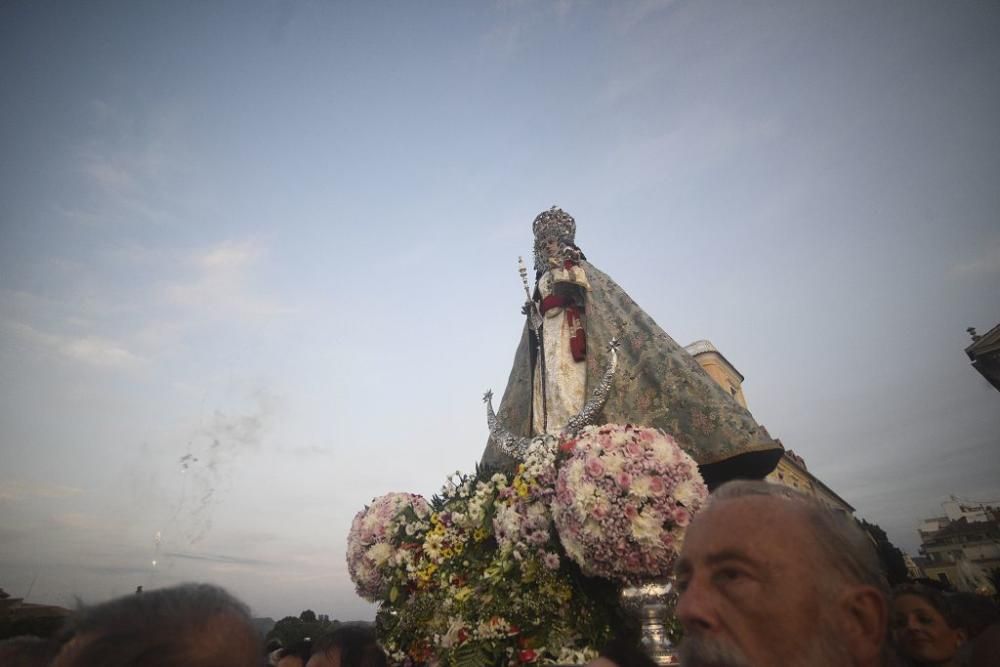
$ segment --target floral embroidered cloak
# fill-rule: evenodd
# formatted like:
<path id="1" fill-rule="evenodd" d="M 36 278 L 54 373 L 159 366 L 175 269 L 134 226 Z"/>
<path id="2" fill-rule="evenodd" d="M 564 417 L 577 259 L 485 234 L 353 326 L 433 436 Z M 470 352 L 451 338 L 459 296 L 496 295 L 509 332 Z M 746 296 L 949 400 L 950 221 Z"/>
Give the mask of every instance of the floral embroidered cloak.
<path id="1" fill-rule="evenodd" d="M 617 335 L 620 339 L 618 369 L 608 400 L 595 423 L 628 423 L 659 428 L 676 438 L 681 447 L 699 463 L 703 475 L 710 486 L 735 478 L 762 478 L 774 468 L 783 450 L 753 418 L 747 410 L 740 405 L 702 369 L 698 362 L 668 335 L 613 281 L 586 261 L 580 261 L 591 287 L 585 294 L 584 322 L 587 340 L 587 397 L 591 393 L 608 361 L 607 342 Z M 526 323 L 498 414 L 509 430 L 516 435 L 530 436 L 532 419 L 532 370 L 536 355 L 534 335 Z M 510 469 L 515 463 L 489 440 L 481 464 L 490 468 Z"/>

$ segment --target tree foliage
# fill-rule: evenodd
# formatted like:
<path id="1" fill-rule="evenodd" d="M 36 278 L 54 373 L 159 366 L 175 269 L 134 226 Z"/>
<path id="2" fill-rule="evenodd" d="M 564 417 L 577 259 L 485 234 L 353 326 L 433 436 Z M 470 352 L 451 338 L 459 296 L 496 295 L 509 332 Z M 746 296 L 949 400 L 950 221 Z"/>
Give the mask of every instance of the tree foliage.
<path id="1" fill-rule="evenodd" d="M 276 622 L 274 626 L 266 636 L 266 640 L 276 639 L 280 640 L 283 646 L 291 646 L 307 638 L 315 639 L 338 626 L 340 622 L 336 620 L 331 621 L 328 615 L 322 614 L 317 616 L 313 610 L 305 610 L 298 616 L 287 616 Z"/>
<path id="2" fill-rule="evenodd" d="M 884 530 L 875 523 L 869 523 L 861 518 L 860 525 L 872 539 L 884 573 L 891 587 L 908 582 L 909 578 L 907 567 L 901 550 L 892 544 Z"/>
<path id="3" fill-rule="evenodd" d="M 994 567 L 985 574 L 987 578 L 994 590 L 993 599 L 996 601 L 1000 602 L 1000 567 Z"/>

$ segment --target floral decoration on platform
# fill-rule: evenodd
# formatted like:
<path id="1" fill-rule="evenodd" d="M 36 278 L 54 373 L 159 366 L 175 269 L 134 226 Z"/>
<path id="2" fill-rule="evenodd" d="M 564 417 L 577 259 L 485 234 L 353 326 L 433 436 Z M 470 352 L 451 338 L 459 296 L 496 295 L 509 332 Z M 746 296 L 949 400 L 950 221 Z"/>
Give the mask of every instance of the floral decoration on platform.
<path id="1" fill-rule="evenodd" d="M 347 539 L 347 560 L 349 573 L 356 586 L 357 594 L 374 603 L 385 596 L 387 589 L 384 574 L 390 561 L 398 560 L 395 547 L 391 540 L 404 522 L 412 532 L 430 516 L 430 507 L 424 498 L 415 494 L 393 492 L 373 499 L 372 503 L 355 516 Z"/>
<path id="2" fill-rule="evenodd" d="M 380 601 L 376 629 L 392 663 L 458 665 L 583 664 L 597 657 L 597 650 L 619 631 L 618 582 L 642 578 L 670 566 L 688 517 L 704 500 L 705 490 L 695 464 L 679 450 L 673 440 L 658 431 L 627 426 L 608 426 L 584 431 L 578 439 L 559 447 L 555 438 L 536 439 L 513 474 L 454 474 L 426 509 L 418 495 L 387 494 L 357 516 L 349 538 L 348 567 L 360 593 Z M 589 522 L 577 512 L 606 506 L 620 515 L 621 526 L 608 521 Z M 599 546 L 593 526 L 600 526 L 604 536 L 614 536 L 621 550 Z M 593 551 L 601 558 L 597 568 L 585 558 Z M 591 459 L 603 462 L 603 473 L 591 464 Z M 659 526 L 649 525 L 655 517 L 663 518 Z M 377 518 L 383 522 L 381 531 L 373 526 Z M 634 497 L 628 487 L 639 485 Z"/>
<path id="3" fill-rule="evenodd" d="M 706 500 L 708 493 L 694 460 L 684 452 L 672 437 L 656 429 L 610 424 L 586 427 L 577 439 L 563 444 L 561 448 L 569 457 L 559 469 L 552 509 L 556 527 L 566 553 L 586 574 L 634 584 L 668 576 L 681 546 L 684 531 L 692 516 Z"/>

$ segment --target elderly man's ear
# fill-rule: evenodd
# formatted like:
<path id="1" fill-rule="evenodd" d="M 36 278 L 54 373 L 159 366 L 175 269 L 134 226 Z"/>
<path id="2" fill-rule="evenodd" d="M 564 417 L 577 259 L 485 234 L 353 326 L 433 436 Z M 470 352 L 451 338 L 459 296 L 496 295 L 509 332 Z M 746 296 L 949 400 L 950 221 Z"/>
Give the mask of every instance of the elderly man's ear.
<path id="1" fill-rule="evenodd" d="M 883 594 L 873 586 L 856 585 L 848 588 L 841 596 L 839 607 L 841 623 L 841 638 L 854 660 L 854 665 L 879 665 L 880 656 L 886 637 L 888 618 L 888 604 Z"/>

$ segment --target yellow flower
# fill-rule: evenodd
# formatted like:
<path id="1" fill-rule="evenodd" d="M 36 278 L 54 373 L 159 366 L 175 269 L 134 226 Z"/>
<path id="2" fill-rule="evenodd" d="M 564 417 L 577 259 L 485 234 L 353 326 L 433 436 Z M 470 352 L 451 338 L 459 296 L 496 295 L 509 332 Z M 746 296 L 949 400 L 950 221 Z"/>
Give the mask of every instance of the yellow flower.
<path id="1" fill-rule="evenodd" d="M 475 530 L 474 535 L 474 539 L 477 541 L 482 541 L 486 539 L 489 535 L 489 531 L 484 527 L 480 527 Z"/>
<path id="2" fill-rule="evenodd" d="M 453 596 L 456 601 L 461 602 L 465 601 L 467 599 L 472 595 L 473 591 L 471 587 L 466 586 L 459 589 L 455 592 Z"/>
<path id="3" fill-rule="evenodd" d="M 420 569 L 417 573 L 418 580 L 426 584 L 433 576 L 437 569 L 437 565 L 433 563 L 428 563 L 427 565 Z"/>

